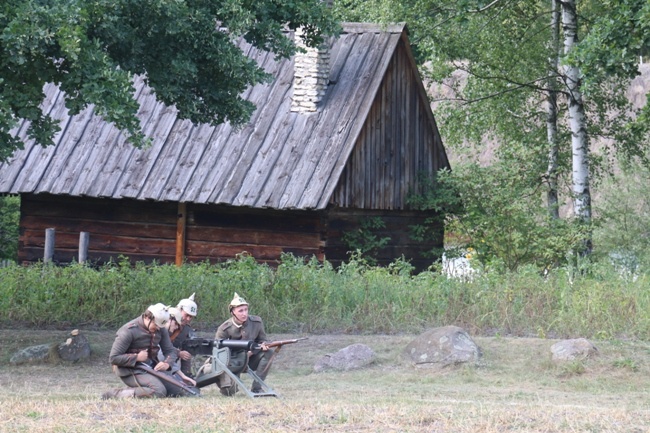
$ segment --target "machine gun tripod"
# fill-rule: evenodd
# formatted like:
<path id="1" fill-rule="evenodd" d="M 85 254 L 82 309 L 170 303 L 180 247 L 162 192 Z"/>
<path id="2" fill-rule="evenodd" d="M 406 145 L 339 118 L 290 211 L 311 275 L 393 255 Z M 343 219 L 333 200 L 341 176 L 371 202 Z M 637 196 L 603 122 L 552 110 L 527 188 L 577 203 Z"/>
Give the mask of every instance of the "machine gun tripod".
<path id="1" fill-rule="evenodd" d="M 239 366 L 239 373 L 247 373 L 253 381 L 260 384 L 262 392 L 253 392 L 248 389 L 238 374 L 232 371 L 231 360 L 231 350 L 241 350 L 250 351 L 262 349 L 260 344 L 250 340 L 213 340 L 201 338 L 191 338 L 183 342 L 182 349 L 190 353 L 194 356 L 200 355 L 207 356 L 207 361 L 198 371 L 196 377 L 196 386 L 200 388 L 218 382 L 219 378 L 225 374 L 231 379 L 251 398 L 260 397 L 278 397 L 277 392 L 267 384 L 251 369 L 247 365 L 248 356 L 245 365 Z M 290 344 L 307 339 L 306 337 L 288 340 L 281 340 L 265 343 L 267 348 L 276 348 L 275 352 L 267 366 L 269 367 L 273 358 L 279 351 L 283 345 Z"/>

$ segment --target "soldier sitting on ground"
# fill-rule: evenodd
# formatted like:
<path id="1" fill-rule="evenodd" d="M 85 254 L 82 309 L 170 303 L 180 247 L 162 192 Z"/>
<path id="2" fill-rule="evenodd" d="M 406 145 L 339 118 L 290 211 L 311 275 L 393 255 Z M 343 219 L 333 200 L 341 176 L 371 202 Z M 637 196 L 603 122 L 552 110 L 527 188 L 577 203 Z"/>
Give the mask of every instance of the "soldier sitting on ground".
<path id="1" fill-rule="evenodd" d="M 234 297 L 229 306 L 231 317 L 220 325 L 216 333 L 216 339 L 247 340 L 254 340 L 261 347 L 252 351 L 231 349 L 230 360 L 228 366 L 231 371 L 238 376 L 248 367 L 256 373 L 262 381 L 266 379 L 274 350 L 266 346 L 267 338 L 262 320 L 259 316 L 249 315 L 249 303 L 235 292 Z M 217 383 L 223 395 L 232 396 L 237 392 L 237 386 L 228 375 L 220 375 Z M 255 380 L 250 391 L 254 393 L 262 393 L 262 385 Z"/>
<path id="2" fill-rule="evenodd" d="M 170 319 L 169 308 L 159 303 L 150 306 L 141 316 L 123 325 L 118 331 L 110 352 L 109 359 L 115 373 L 129 388 L 115 389 L 102 394 L 104 399 L 113 398 L 128 398 L 161 397 L 187 395 L 183 389 L 138 367 L 138 364 L 144 364 L 158 372 L 166 372 L 177 359 L 177 351 L 172 344 L 166 326 Z M 158 351 L 162 349 L 163 361 L 159 362 L 158 357 Z"/>
<path id="3" fill-rule="evenodd" d="M 175 344 L 177 339 L 183 335 L 182 330 L 183 315 L 180 309 L 176 307 L 169 308 L 170 318 L 166 326 L 172 342 L 177 352 L 178 357 L 176 362 L 171 365 L 171 374 L 178 380 L 182 381 L 192 387 L 196 387 L 196 381 L 191 377 L 182 371 L 182 361 L 180 354 L 184 352 L 179 349 L 180 345 Z M 159 352 L 159 361 L 162 361 L 164 355 Z"/>
<path id="4" fill-rule="evenodd" d="M 189 338 L 193 338 L 193 330 L 191 327 L 191 323 L 194 317 L 196 317 L 198 310 L 197 305 L 194 300 L 195 294 L 193 294 L 188 298 L 180 300 L 177 307 L 182 312 L 182 321 L 180 329 L 175 333 L 170 335 L 173 344 L 176 348 L 181 349 L 183 342 Z M 192 362 L 192 355 L 188 352 L 183 350 L 179 350 L 178 354 L 181 366 L 181 370 L 187 377 L 194 377 L 191 370 Z"/>

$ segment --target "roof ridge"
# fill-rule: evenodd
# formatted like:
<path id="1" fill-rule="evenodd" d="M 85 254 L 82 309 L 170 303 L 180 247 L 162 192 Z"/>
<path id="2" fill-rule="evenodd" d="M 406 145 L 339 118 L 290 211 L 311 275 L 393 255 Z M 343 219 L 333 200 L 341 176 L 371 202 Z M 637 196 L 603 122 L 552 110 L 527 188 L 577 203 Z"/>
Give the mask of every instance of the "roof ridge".
<path id="1" fill-rule="evenodd" d="M 388 24 L 372 23 L 346 22 L 340 23 L 344 33 L 378 33 L 382 32 L 393 33 L 401 33 L 406 29 L 406 22 Z"/>

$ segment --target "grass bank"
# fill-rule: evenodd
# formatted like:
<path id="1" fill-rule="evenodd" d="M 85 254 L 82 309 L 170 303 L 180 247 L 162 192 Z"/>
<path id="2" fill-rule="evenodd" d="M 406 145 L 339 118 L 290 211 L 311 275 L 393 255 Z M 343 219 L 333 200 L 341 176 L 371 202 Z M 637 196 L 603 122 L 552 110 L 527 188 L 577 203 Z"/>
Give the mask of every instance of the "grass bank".
<path id="1" fill-rule="evenodd" d="M 221 264 L 152 265 L 119 263 L 95 269 L 81 265 L 64 267 L 38 266 L 0 268 L 0 324 L 47 328 L 91 327 L 114 328 L 140 314 L 148 305 L 159 302 L 172 305 L 195 292 L 199 308 L 198 327 L 211 327 L 228 317 L 227 306 L 234 292 L 241 294 L 251 305 L 252 313 L 264 317 L 269 332 L 305 333 L 343 333 L 392 334 L 421 331 L 427 328 L 452 324 L 463 327 L 475 335 L 646 339 L 650 332 L 650 293 L 647 275 L 625 276 L 609 265 L 598 264 L 580 272 L 567 268 L 553 269 L 543 276 L 534 268 L 521 268 L 515 273 L 482 272 L 471 279 L 450 279 L 435 270 L 412 275 L 408 263 L 398 262 L 384 268 L 369 266 L 362 260 L 354 260 L 337 269 L 314 260 L 309 262 L 287 255 L 275 270 L 248 257 Z"/>

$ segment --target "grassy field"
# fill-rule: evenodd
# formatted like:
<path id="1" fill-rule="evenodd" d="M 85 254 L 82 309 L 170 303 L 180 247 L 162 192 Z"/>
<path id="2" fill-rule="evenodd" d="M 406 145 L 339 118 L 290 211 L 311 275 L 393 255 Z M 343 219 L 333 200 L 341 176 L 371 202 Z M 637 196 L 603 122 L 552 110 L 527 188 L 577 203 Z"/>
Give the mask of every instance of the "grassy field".
<path id="1" fill-rule="evenodd" d="M 526 338 L 474 337 L 484 353 L 482 366 L 439 369 L 414 368 L 402 356 L 402 351 L 415 335 L 310 335 L 308 340 L 285 347 L 276 359 L 267 381 L 281 394 L 280 398 L 248 398 L 242 392 L 231 398 L 222 397 L 215 387 L 203 388 L 202 397 L 152 400 L 101 400 L 100 395 L 108 389 L 121 386 L 121 382 L 112 374 L 107 359 L 115 332 L 82 330 L 91 342 L 93 356 L 84 364 L 12 366 L 7 362 L 16 349 L 31 345 L 65 341 L 66 331 L 17 330 L 0 329 L 0 387 L 0 432 L 13 432 L 319 432 L 650 432 L 650 343 L 635 341 L 595 341 L 600 355 L 590 360 L 557 365 L 550 360 L 550 347 L 557 340 Z M 364 343 L 377 353 L 376 363 L 368 369 L 342 373 L 313 373 L 313 365 L 322 355 L 334 352 L 352 343 Z M 290 338 L 294 335 L 271 335 L 275 338 Z"/>

